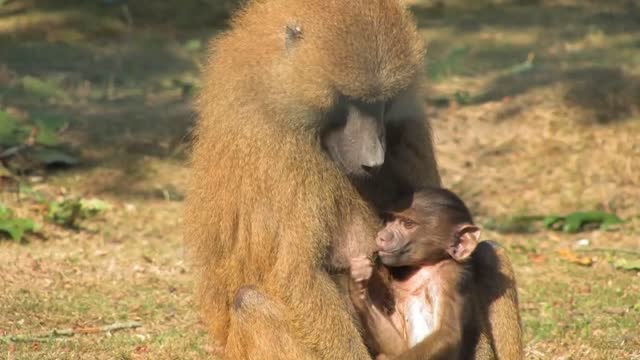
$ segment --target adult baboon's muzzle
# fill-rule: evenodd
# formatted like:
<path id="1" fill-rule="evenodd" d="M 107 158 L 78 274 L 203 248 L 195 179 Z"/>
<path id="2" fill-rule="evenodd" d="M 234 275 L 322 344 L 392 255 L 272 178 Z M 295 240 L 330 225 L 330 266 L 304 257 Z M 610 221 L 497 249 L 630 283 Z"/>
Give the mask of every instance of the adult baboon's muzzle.
<path id="1" fill-rule="evenodd" d="M 383 114 L 384 106 L 376 103 L 377 104 L 357 104 L 360 106 L 350 106 L 345 131 L 346 137 L 352 143 L 348 146 L 353 152 L 360 168 L 368 173 L 376 172 L 384 163 L 385 159 L 386 141 L 386 137 L 383 118 Z"/>

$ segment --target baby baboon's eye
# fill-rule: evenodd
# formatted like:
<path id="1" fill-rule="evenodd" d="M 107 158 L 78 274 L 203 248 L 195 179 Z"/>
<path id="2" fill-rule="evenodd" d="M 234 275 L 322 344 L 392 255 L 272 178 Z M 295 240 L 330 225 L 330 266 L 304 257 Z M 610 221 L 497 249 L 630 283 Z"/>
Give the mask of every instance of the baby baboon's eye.
<path id="1" fill-rule="evenodd" d="M 409 219 L 403 218 L 402 220 L 401 218 L 401 223 L 405 229 L 411 229 L 418 225 L 417 224 L 417 223 Z"/>

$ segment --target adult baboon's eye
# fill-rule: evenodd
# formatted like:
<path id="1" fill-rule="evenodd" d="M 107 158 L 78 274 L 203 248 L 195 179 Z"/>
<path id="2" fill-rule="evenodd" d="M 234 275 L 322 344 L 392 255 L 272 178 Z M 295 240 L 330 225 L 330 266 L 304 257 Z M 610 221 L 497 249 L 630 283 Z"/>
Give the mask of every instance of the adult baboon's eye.
<path id="1" fill-rule="evenodd" d="M 326 114 L 325 129 L 332 129 L 337 127 L 344 126 L 346 122 L 348 113 L 348 102 L 343 96 L 339 96 L 335 101 L 332 107 Z"/>

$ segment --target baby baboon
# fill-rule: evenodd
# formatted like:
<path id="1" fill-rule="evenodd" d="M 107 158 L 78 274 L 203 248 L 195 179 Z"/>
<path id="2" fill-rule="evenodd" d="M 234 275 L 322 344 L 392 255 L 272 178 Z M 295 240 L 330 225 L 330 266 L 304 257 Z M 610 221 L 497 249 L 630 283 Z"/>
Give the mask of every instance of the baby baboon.
<path id="1" fill-rule="evenodd" d="M 472 254 L 479 244 L 480 228 L 474 224 L 470 212 L 462 201 L 452 192 L 439 188 L 428 188 L 413 194 L 407 203 L 408 207 L 388 213 L 385 226 L 377 235 L 378 254 L 386 279 L 369 282 L 375 273 L 373 261 L 364 255 L 351 260 L 351 273 L 350 292 L 353 303 L 381 358 L 391 357 L 401 359 L 475 359 L 481 333 L 485 339 L 492 337 L 482 325 L 488 317 L 488 310 L 482 296 L 475 287 L 476 279 L 473 271 Z M 515 333 L 512 341 L 517 351 L 509 358 L 517 358 L 523 354 L 518 352 L 520 337 Z M 374 288 L 386 282 L 389 292 Z"/>

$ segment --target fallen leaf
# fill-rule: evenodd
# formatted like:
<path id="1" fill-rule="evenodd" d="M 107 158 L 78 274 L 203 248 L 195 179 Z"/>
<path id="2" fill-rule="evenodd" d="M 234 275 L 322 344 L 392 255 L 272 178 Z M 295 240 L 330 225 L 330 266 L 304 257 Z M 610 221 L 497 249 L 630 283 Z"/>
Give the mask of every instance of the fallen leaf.
<path id="1" fill-rule="evenodd" d="M 145 345 L 137 345 L 134 350 L 135 353 L 140 354 L 144 354 L 149 353 L 150 349 Z"/>
<path id="2" fill-rule="evenodd" d="M 16 351 L 16 344 L 12 342 L 8 345 L 7 354 L 7 359 L 9 360 L 13 360 L 17 357 L 15 357 Z"/>
<path id="3" fill-rule="evenodd" d="M 593 263 L 593 258 L 585 256 L 581 256 L 574 252 L 568 249 L 559 249 L 557 252 L 560 258 L 569 262 L 577 264 L 583 266 L 591 266 Z"/>
<path id="4" fill-rule="evenodd" d="M 547 261 L 547 257 L 546 256 L 541 254 L 536 254 L 532 253 L 528 255 L 529 258 L 532 263 L 536 263 L 538 264 L 543 263 Z"/>

